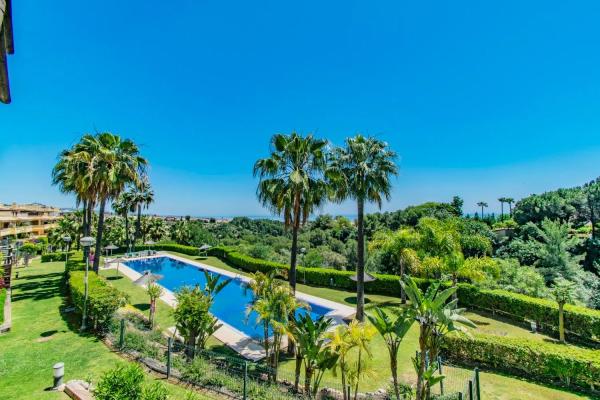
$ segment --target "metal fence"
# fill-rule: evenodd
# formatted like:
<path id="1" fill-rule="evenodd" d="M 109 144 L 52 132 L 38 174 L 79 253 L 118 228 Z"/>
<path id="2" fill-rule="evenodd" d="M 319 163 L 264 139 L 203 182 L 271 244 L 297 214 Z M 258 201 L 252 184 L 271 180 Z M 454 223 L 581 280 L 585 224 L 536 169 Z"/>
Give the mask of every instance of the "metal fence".
<path id="1" fill-rule="evenodd" d="M 297 378 L 294 371 L 286 368 L 279 368 L 277 372 L 263 363 L 248 361 L 229 352 L 213 352 L 190 347 L 170 337 L 165 337 L 159 332 L 146 329 L 143 321 L 131 321 L 123 319 L 112 325 L 107 337 L 116 349 L 129 355 L 156 372 L 164 375 L 168 378 L 175 378 L 187 384 L 212 391 L 225 398 L 238 399 L 264 399 L 283 400 L 315 398 L 325 400 L 344 400 L 343 389 L 339 378 L 333 379 L 329 377 L 322 381 L 316 396 L 312 397 L 307 393 L 303 393 L 304 381 L 303 373 Z M 478 370 L 472 371 L 445 364 L 439 360 L 439 373 L 445 375 L 445 379 L 439 384 L 432 388 L 432 395 L 441 399 L 479 400 L 479 389 Z M 360 398 L 379 400 L 392 399 L 393 396 L 384 390 L 370 393 L 362 393 Z M 353 398 L 353 390 L 346 386 L 346 398 Z M 413 399 L 409 390 L 404 399 Z M 295 379 L 299 379 L 299 386 L 295 386 Z"/>

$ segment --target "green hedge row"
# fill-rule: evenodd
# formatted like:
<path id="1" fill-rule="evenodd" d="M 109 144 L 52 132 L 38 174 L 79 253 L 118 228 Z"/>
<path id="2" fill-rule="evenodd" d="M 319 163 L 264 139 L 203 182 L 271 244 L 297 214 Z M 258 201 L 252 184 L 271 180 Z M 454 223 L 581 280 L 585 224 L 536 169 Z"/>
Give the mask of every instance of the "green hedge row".
<path id="1" fill-rule="evenodd" d="M 473 307 L 506 314 L 514 319 L 536 321 L 540 328 L 553 331 L 558 323 L 558 308 L 555 302 L 501 290 L 484 290 L 467 283 L 459 283 L 458 296 L 462 306 Z M 219 258 L 231 265 L 250 272 L 267 272 L 275 270 L 281 278 L 287 279 L 289 265 L 257 259 L 243 254 L 233 248 L 225 247 L 214 247 L 208 253 Z M 600 311 L 577 306 L 567 305 L 565 309 L 565 326 L 568 331 L 588 340 L 600 340 Z M 354 272 L 320 268 L 311 268 L 297 267 L 297 281 L 313 285 L 332 287 L 349 290 L 355 290 L 357 284 L 350 279 Z M 400 294 L 399 277 L 394 275 L 372 274 L 378 279 L 365 284 L 365 291 L 369 293 L 396 296 Z M 422 289 L 426 289 L 430 282 L 425 279 L 415 279 Z"/>
<path id="2" fill-rule="evenodd" d="M 600 351 L 578 347 L 524 339 L 487 335 L 475 335 L 471 336 L 450 334 L 444 339 L 443 350 L 445 357 L 455 362 L 471 364 L 475 363 L 488 368 L 522 376 L 541 382 L 558 383 L 568 387 L 574 387 L 590 391 L 600 391 Z"/>
<path id="3" fill-rule="evenodd" d="M 176 252 L 188 255 L 195 256 L 199 255 L 199 249 L 196 247 L 177 244 L 171 243 L 158 243 L 160 244 L 148 245 L 138 245 L 134 246 L 133 251 L 141 251 L 150 249 L 160 251 L 169 251 Z M 121 247 L 114 253 L 125 253 L 128 249 L 125 247 Z"/>
<path id="4" fill-rule="evenodd" d="M 88 277 L 88 312 L 89 324 L 96 330 L 102 330 L 106 328 L 116 310 L 127 303 L 128 296 L 111 285 L 102 277 L 93 272 L 89 272 Z M 81 270 L 83 263 L 81 260 L 75 260 L 69 263 L 67 270 L 71 299 L 72 303 L 79 311 L 82 315 L 84 306 L 84 295 L 85 291 L 84 278 L 85 272 Z"/>
<path id="5" fill-rule="evenodd" d="M 63 252 L 51 252 L 53 253 L 48 253 L 42 254 L 41 259 L 41 263 L 48 262 L 52 262 L 65 261 L 67 253 Z M 68 253 L 70 259 L 75 253 L 74 251 L 70 251 Z"/>

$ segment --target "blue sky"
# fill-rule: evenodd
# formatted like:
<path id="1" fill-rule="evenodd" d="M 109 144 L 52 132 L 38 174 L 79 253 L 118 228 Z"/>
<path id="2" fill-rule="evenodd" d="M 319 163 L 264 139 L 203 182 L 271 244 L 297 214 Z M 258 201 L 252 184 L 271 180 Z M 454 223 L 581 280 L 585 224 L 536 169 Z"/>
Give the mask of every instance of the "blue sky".
<path id="1" fill-rule="evenodd" d="M 152 213 L 206 215 L 266 215 L 255 199 L 256 182 L 251 175 L 253 161 L 267 154 L 269 137 L 275 132 L 312 132 L 337 144 L 358 131 L 385 139 L 399 154 L 400 176 L 394 182 L 393 198 L 383 209 L 391 210 L 428 200 L 446 201 L 456 194 L 465 198 L 465 211 L 474 211 L 478 200 L 488 201 L 491 212 L 500 209 L 496 199 L 501 196 L 519 197 L 560 187 L 578 185 L 600 175 L 600 42 L 600 2 L 518 1 L 492 2 L 366 2 L 338 1 L 318 2 L 146 1 L 60 2 L 25 0 L 14 2 L 15 55 L 9 58 L 13 104 L 0 106 L 0 202 L 36 201 L 70 207 L 73 202 L 50 185 L 50 172 L 59 151 L 75 142 L 82 133 L 108 130 L 136 140 L 151 163 L 150 175 L 157 195 Z M 325 207 L 326 212 L 353 214 L 353 203 Z"/>

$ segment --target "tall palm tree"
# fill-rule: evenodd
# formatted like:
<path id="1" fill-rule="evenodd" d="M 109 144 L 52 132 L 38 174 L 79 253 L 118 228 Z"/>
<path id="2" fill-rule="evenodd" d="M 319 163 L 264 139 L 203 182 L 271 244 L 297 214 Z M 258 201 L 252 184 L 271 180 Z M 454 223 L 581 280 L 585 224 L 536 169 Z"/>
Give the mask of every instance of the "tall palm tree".
<path id="1" fill-rule="evenodd" d="M 140 239 L 142 237 L 141 220 L 141 216 L 142 208 L 147 208 L 154 200 L 154 193 L 147 179 L 145 178 L 141 180 L 139 185 L 134 187 L 130 193 L 131 196 L 132 206 L 137 212 L 136 229 L 135 235 L 136 239 Z"/>
<path id="2" fill-rule="evenodd" d="M 96 240 L 96 248 L 93 269 L 98 272 L 102 244 L 102 237 L 104 225 L 104 214 L 107 201 L 115 199 L 121 194 L 127 185 L 139 185 L 145 172 L 147 160 L 140 155 L 137 145 L 132 141 L 127 139 L 123 140 L 117 135 L 110 133 L 102 133 L 95 135 L 84 135 L 79 144 L 85 151 L 80 154 L 75 152 L 75 158 L 92 156 L 88 169 L 85 173 L 83 178 L 93 196 L 99 202 L 99 213 Z"/>
<path id="3" fill-rule="evenodd" d="M 259 201 L 277 215 L 283 215 L 286 228 L 292 228 L 292 244 L 290 261 L 289 282 L 291 289 L 295 293 L 296 285 L 296 273 L 298 246 L 298 235 L 300 227 L 307 221 L 312 212 L 323 204 L 327 196 L 327 188 L 324 176 L 326 165 L 326 141 L 314 138 L 311 134 L 304 137 L 294 132 L 289 135 L 283 134 L 275 134 L 271 140 L 271 156 L 256 161 L 253 172 L 260 179 L 257 189 L 257 194 Z"/>
<path id="4" fill-rule="evenodd" d="M 506 202 L 507 198 L 505 197 L 501 197 L 497 199 L 500 202 L 501 206 L 501 220 L 504 220 L 504 205 Z"/>
<path id="5" fill-rule="evenodd" d="M 133 205 L 131 193 L 130 191 L 126 191 L 121 193 L 117 199 L 112 203 L 112 207 L 115 212 L 120 215 L 124 218 L 125 232 L 124 234 L 125 238 L 124 242 L 129 250 L 130 246 L 130 238 L 129 231 L 130 233 L 129 224 L 129 219 L 128 215 Z"/>
<path id="6" fill-rule="evenodd" d="M 328 176 L 335 191 L 335 197 L 339 202 L 349 198 L 356 200 L 358 213 L 357 220 L 358 235 L 357 240 L 357 309 L 356 318 L 360 321 L 364 321 L 364 274 L 365 258 L 364 207 L 366 202 L 375 202 L 380 209 L 384 198 L 389 201 L 391 194 L 391 176 L 397 175 L 398 169 L 395 163 L 396 153 L 389 149 L 387 143 L 371 137 L 366 138 L 360 134 L 354 137 L 346 139 L 345 147 L 336 149 L 334 153 L 331 165 L 328 171 Z"/>
<path id="7" fill-rule="evenodd" d="M 509 216 L 513 217 L 512 216 L 512 204 L 516 201 L 513 198 L 507 197 L 506 196 L 505 201 L 509 206 Z"/>
<path id="8" fill-rule="evenodd" d="M 64 150 L 60 153 L 58 162 L 54 167 L 52 173 L 52 184 L 58 186 L 60 191 L 64 193 L 71 193 L 75 194 L 76 200 L 76 205 L 82 204 L 83 208 L 82 217 L 82 235 L 89 236 L 91 228 L 92 217 L 91 216 L 95 201 L 94 194 L 90 191 L 89 182 L 86 178 L 86 174 L 90 167 L 92 156 L 82 143 L 80 142 L 69 149 Z"/>
<path id="9" fill-rule="evenodd" d="M 485 218 L 484 217 L 484 208 L 487 208 L 488 206 L 487 202 L 481 201 L 477 203 L 477 206 L 481 207 L 481 219 Z"/>

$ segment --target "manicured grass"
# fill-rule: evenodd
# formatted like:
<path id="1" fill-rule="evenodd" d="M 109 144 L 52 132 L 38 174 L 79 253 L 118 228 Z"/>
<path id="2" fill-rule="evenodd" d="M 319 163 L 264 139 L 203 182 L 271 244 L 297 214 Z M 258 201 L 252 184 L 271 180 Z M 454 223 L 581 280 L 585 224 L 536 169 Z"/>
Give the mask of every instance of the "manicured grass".
<path id="1" fill-rule="evenodd" d="M 7 293 L 7 292 L 5 288 L 1 288 L 0 291 L 0 323 L 1 325 L 4 321 L 4 306 Z"/>
<path id="2" fill-rule="evenodd" d="M 96 383 L 103 372 L 124 361 L 93 335 L 78 333 L 78 325 L 73 314 L 64 312 L 64 287 L 62 283 L 65 264 L 61 262 L 41 264 L 34 260 L 29 268 L 21 269 L 19 279 L 13 280 L 12 305 L 13 326 L 11 332 L 0 336 L 0 399 L 21 399 L 25 400 L 46 399 L 68 399 L 65 394 L 44 390 L 52 385 L 52 364 L 61 361 L 65 362 L 65 379 L 89 379 Z M 165 382 L 171 394 L 171 399 L 184 399 L 186 390 L 182 387 Z M 147 380 L 159 379 L 149 374 Z M 210 398 L 203 395 L 202 399 Z"/>

